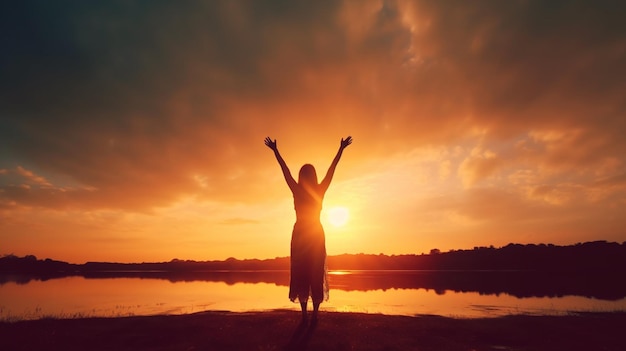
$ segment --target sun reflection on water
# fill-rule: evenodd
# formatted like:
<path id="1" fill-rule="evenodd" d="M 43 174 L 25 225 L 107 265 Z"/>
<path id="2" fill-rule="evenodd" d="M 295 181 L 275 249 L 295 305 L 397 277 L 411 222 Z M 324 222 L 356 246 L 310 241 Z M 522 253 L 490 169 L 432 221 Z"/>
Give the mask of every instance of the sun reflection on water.
<path id="1" fill-rule="evenodd" d="M 349 275 L 353 273 L 351 271 L 339 270 L 334 270 L 327 273 L 330 275 Z"/>

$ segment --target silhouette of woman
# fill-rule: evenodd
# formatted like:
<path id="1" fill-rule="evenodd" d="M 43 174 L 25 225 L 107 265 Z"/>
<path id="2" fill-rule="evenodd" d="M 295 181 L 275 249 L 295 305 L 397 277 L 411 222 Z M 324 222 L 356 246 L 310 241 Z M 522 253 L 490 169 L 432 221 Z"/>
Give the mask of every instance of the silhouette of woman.
<path id="1" fill-rule="evenodd" d="M 264 141 L 267 146 L 273 150 L 283 173 L 285 179 L 293 195 L 296 217 L 291 240 L 291 269 L 289 297 L 291 301 L 299 300 L 302 311 L 302 322 L 307 323 L 307 304 L 310 295 L 313 303 L 313 310 L 312 323 L 316 323 L 320 303 L 328 298 L 328 287 L 326 277 L 326 255 L 324 230 L 320 222 L 320 215 L 324 195 L 330 184 L 336 168 L 344 149 L 352 143 L 352 137 L 348 136 L 345 140 L 341 138 L 340 147 L 327 172 L 322 182 L 318 184 L 315 168 L 310 164 L 303 165 L 300 169 L 298 183 L 294 180 L 285 162 L 278 151 L 276 140 L 272 141 L 268 136 Z"/>

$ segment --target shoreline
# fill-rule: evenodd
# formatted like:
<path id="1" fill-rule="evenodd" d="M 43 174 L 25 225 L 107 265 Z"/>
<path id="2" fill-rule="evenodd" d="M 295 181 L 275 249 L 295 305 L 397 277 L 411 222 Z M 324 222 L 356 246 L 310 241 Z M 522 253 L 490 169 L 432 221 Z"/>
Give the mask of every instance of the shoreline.
<path id="1" fill-rule="evenodd" d="M 299 327 L 299 311 L 287 310 L 275 310 L 262 312 L 207 311 L 181 315 L 163 315 L 120 317 L 98 317 L 67 319 L 46 319 L 5 322 L 0 322 L 0 346 L 8 350 L 263 350 L 626 350 L 626 338 L 623 331 L 626 320 L 626 312 L 575 313 L 556 316 L 515 315 L 484 318 L 455 318 L 432 315 L 403 316 L 346 312 L 321 312 L 317 326 Z"/>

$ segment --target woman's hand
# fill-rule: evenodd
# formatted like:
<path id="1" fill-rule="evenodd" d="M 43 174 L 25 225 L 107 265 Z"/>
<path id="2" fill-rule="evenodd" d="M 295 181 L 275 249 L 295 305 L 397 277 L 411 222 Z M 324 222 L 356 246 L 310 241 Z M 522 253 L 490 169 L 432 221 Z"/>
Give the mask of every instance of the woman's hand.
<path id="1" fill-rule="evenodd" d="M 273 140 L 268 137 L 266 137 L 264 141 L 265 145 L 274 151 L 277 151 L 277 145 L 276 140 L 272 141 Z M 343 143 L 343 140 L 342 141 Z"/>
<path id="2" fill-rule="evenodd" d="M 351 144 L 353 140 L 351 136 L 349 136 L 344 140 L 342 137 L 340 147 L 342 150 L 344 149 Z"/>

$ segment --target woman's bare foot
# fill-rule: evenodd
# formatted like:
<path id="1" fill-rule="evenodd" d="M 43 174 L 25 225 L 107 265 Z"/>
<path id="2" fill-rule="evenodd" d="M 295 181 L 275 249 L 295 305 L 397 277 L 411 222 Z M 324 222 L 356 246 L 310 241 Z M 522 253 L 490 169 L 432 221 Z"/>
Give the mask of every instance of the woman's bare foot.
<path id="1" fill-rule="evenodd" d="M 301 320 L 301 324 L 306 324 L 308 321 L 307 307 L 306 309 L 307 302 L 306 301 L 302 302 L 302 301 L 300 302 L 301 306 L 302 316 Z"/>

